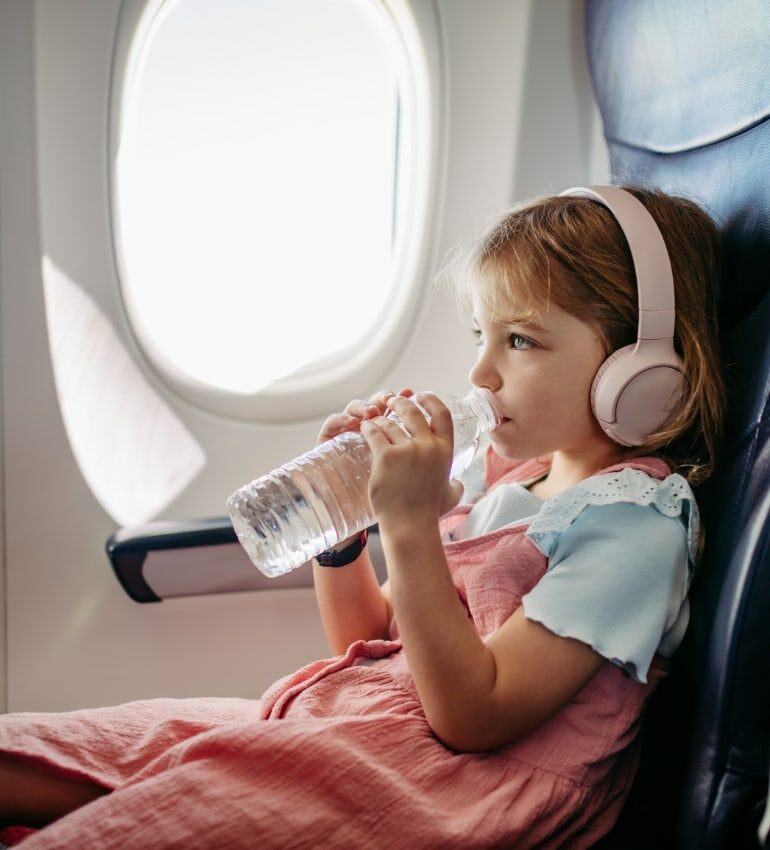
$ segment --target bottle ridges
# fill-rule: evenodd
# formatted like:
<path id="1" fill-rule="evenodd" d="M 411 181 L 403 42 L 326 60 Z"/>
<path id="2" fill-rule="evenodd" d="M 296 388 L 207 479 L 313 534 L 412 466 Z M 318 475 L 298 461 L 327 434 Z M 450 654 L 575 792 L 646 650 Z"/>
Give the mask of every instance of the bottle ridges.
<path id="1" fill-rule="evenodd" d="M 372 524 L 374 520 L 368 497 L 368 479 L 371 466 L 371 454 L 363 438 L 355 432 L 350 432 L 326 443 L 241 489 L 228 503 L 237 535 L 252 561 L 268 576 L 283 574 L 308 561 L 320 552 Z"/>

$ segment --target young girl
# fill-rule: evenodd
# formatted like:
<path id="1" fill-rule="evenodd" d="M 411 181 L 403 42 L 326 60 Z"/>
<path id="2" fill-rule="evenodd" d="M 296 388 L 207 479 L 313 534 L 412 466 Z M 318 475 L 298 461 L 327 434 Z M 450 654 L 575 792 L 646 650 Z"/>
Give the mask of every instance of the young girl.
<path id="1" fill-rule="evenodd" d="M 672 419 L 636 446 L 621 445 L 606 434 L 591 409 L 593 376 L 610 353 L 636 340 L 639 313 L 634 268 L 624 235 L 609 210 L 589 197 L 550 197 L 505 215 L 469 254 L 461 284 L 472 308 L 479 353 L 470 381 L 493 392 L 503 417 L 486 452 L 486 494 L 460 506 L 462 487 L 449 479 L 453 431 L 448 411 L 433 394 L 381 393 L 325 421 L 319 440 L 359 427 L 374 453 L 370 490 L 389 576 L 379 587 L 363 536 L 341 544 L 312 565 L 319 608 L 335 658 L 318 661 L 275 683 L 257 703 L 239 699 L 154 700 L 56 715 L 22 714 L 0 718 L 0 822 L 44 828 L 25 839 L 24 848 L 361 848 L 588 848 L 612 827 L 634 778 L 641 711 L 688 625 L 687 591 L 702 539 L 693 489 L 713 472 L 724 412 L 725 386 L 718 355 L 716 307 L 720 254 L 718 234 L 710 219 L 692 202 L 634 189 L 664 235 L 673 269 L 676 298 L 675 346 L 687 377 L 686 391 Z M 390 409 L 398 413 L 409 434 L 383 416 Z M 428 424 L 414 400 L 432 415 Z"/>

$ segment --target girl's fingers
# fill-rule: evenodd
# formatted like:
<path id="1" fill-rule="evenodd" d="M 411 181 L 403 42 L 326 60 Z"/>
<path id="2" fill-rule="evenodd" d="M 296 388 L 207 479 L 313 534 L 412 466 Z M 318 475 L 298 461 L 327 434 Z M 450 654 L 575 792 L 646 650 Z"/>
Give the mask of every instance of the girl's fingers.
<path id="1" fill-rule="evenodd" d="M 442 438 L 453 437 L 453 425 L 450 411 L 438 397 L 431 393 L 420 393 L 412 399 L 406 399 L 397 397 L 389 401 L 389 406 L 409 428 L 410 432 L 416 436 L 430 432 Z M 430 424 L 426 420 L 418 405 L 427 412 L 430 417 Z"/>
<path id="2" fill-rule="evenodd" d="M 379 414 L 380 410 L 377 406 L 362 399 L 355 399 L 348 404 L 343 411 L 343 415 L 354 416 L 361 419 Z"/>
<path id="3" fill-rule="evenodd" d="M 391 446 L 396 445 L 403 441 L 407 441 L 411 438 L 396 424 L 384 419 L 384 417 L 379 417 L 375 419 L 362 421 L 361 426 L 361 433 L 367 442 L 369 446 L 375 453 L 379 450 Z"/>
<path id="4" fill-rule="evenodd" d="M 380 416 L 371 420 L 367 420 L 361 423 L 361 432 L 367 435 L 378 431 L 389 444 L 396 445 L 408 441 L 410 436 L 399 423 Z"/>
<path id="5" fill-rule="evenodd" d="M 373 394 L 369 400 L 369 404 L 377 406 L 380 409 L 385 409 L 388 399 L 396 395 L 393 391 L 378 391 L 380 392 Z"/>
<path id="6" fill-rule="evenodd" d="M 446 437 L 453 435 L 453 425 L 451 412 L 446 406 L 437 396 L 432 393 L 421 393 L 415 398 L 418 402 L 429 414 L 431 418 L 431 429 L 437 436 Z"/>
<path id="7" fill-rule="evenodd" d="M 397 395 L 394 391 L 381 390 L 371 396 L 369 400 L 357 399 L 352 400 L 345 409 L 343 413 L 354 415 L 360 418 L 371 418 L 387 411 L 387 404 L 389 400 Z M 398 395 L 406 397 L 413 395 L 413 390 L 406 388 L 400 391 Z"/>
<path id="8" fill-rule="evenodd" d="M 331 439 L 346 431 L 358 430 L 362 422 L 386 414 L 389 410 L 388 403 L 391 398 L 397 397 L 393 391 L 382 390 L 374 394 L 368 401 L 364 399 L 352 399 L 341 414 L 335 414 L 327 418 L 323 424 L 318 439 L 318 443 Z M 409 397 L 413 395 L 413 391 L 407 387 L 398 392 L 400 397 Z"/>
<path id="9" fill-rule="evenodd" d="M 379 426 L 372 420 L 362 421 L 360 430 L 362 435 L 371 449 L 374 450 L 390 444 L 390 442 Z"/>
<path id="10" fill-rule="evenodd" d="M 397 396 L 403 396 L 408 397 L 414 393 L 411 389 L 406 388 L 401 390 L 398 394 L 392 391 L 380 391 L 372 396 L 369 400 L 369 404 L 377 407 L 381 413 L 387 412 L 387 404 L 390 399 Z"/>
<path id="11" fill-rule="evenodd" d="M 396 444 L 408 441 L 410 439 L 410 435 L 401 422 L 381 416 L 373 420 L 374 424 L 381 429 L 388 438 L 392 444 Z"/>
<path id="12" fill-rule="evenodd" d="M 430 427 L 427 422 L 424 415 L 418 408 L 413 400 L 402 397 L 396 397 L 389 400 L 388 406 L 408 428 L 409 432 L 415 436 L 430 431 Z"/>
<path id="13" fill-rule="evenodd" d="M 340 434 L 345 432 L 358 430 L 362 418 L 344 414 L 334 414 L 326 419 L 322 426 L 317 440 L 317 444 L 332 439 Z"/>

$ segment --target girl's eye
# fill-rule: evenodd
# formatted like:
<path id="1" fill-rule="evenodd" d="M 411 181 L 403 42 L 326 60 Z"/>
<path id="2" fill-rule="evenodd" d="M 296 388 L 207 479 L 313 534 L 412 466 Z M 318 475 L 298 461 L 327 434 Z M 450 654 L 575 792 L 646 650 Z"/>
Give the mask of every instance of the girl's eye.
<path id="1" fill-rule="evenodd" d="M 512 349 L 519 351 L 525 351 L 530 349 L 533 347 L 533 343 L 525 337 L 515 333 L 508 334 L 508 341 Z M 476 340 L 476 345 L 479 346 L 482 344 L 482 332 L 478 329 L 472 329 L 472 333 Z"/>
<path id="2" fill-rule="evenodd" d="M 511 333 L 508 338 L 508 340 L 512 348 L 516 350 L 528 350 L 532 347 L 532 343 L 527 339 L 515 333 Z M 521 347 L 518 343 L 522 343 L 525 347 Z"/>

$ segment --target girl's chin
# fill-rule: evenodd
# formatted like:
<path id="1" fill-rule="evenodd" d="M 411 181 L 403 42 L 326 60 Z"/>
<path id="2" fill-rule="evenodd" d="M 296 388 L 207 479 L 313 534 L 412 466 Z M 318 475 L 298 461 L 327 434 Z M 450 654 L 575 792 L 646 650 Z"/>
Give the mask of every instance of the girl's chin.
<path id="1" fill-rule="evenodd" d="M 516 431 L 515 424 L 512 420 L 507 420 L 495 429 L 489 432 L 490 442 L 495 452 L 502 457 L 516 460 L 535 457 L 538 455 L 537 448 L 531 445 L 531 441 L 525 439 L 522 444 L 522 435 Z"/>
<path id="2" fill-rule="evenodd" d="M 490 441 L 499 454 L 503 454 L 503 447 L 512 449 L 513 437 L 515 436 L 512 431 L 508 426 L 512 424 L 511 420 L 507 420 L 495 429 L 489 432 Z"/>

